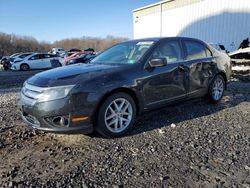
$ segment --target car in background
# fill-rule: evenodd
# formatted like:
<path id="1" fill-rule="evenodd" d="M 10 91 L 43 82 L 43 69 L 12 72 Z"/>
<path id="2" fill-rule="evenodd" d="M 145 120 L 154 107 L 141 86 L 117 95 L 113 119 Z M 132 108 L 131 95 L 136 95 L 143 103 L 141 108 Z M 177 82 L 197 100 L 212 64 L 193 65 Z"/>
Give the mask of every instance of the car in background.
<path id="1" fill-rule="evenodd" d="M 52 54 L 54 54 L 62 57 L 66 54 L 66 50 L 63 48 L 52 48 L 52 52 L 51 50 Z"/>
<path id="2" fill-rule="evenodd" d="M 210 45 L 220 52 L 227 53 L 230 51 L 227 51 L 224 45 L 219 43 L 209 43 L 209 45 Z"/>
<path id="3" fill-rule="evenodd" d="M 6 56 L 4 56 L 1 60 L 0 64 L 1 64 L 4 70 L 8 70 L 9 69 L 9 65 L 10 63 L 8 59 L 10 58 Z"/>
<path id="4" fill-rule="evenodd" d="M 83 54 L 78 57 L 70 59 L 66 64 L 67 65 L 75 64 L 80 63 L 89 63 L 92 59 L 96 57 L 96 55 L 94 54 Z"/>
<path id="5" fill-rule="evenodd" d="M 75 48 L 71 48 L 73 49 L 68 50 L 68 52 L 81 52 L 82 50 Z"/>
<path id="6" fill-rule="evenodd" d="M 23 60 L 24 58 L 34 53 L 35 52 L 29 52 L 25 53 L 21 53 L 15 56 L 16 57 L 9 58 L 9 61 L 7 61 L 5 66 L 8 66 L 8 69 L 10 69 L 12 64 Z"/>
<path id="7" fill-rule="evenodd" d="M 51 61 L 52 60 L 57 60 L 60 62 L 60 66 L 66 65 L 63 62 L 63 58 L 59 57 L 58 55 L 45 53 L 34 53 L 30 55 L 21 60 L 16 61 L 15 60 L 11 66 L 11 69 L 14 70 L 19 70 L 26 71 L 32 69 L 44 69 L 53 68 Z"/>
<path id="8" fill-rule="evenodd" d="M 2 61 L 6 60 L 10 57 L 8 56 L 2 56 L 0 62 L 2 65 Z"/>
<path id="9" fill-rule="evenodd" d="M 10 66 L 10 61 L 14 60 L 15 58 L 16 57 L 22 53 L 14 53 L 16 54 L 12 54 L 11 56 L 5 56 L 1 59 L 1 63 L 3 66 L 4 70 L 8 70 Z"/>
<path id="10" fill-rule="evenodd" d="M 83 50 L 85 51 L 83 52 L 90 53 L 95 53 L 95 50 L 92 48 L 87 48 Z"/>
<path id="11" fill-rule="evenodd" d="M 17 62 L 22 60 L 26 57 L 36 52 L 28 52 L 26 53 L 21 53 L 13 58 L 10 58 L 10 63 Z"/>
<path id="12" fill-rule="evenodd" d="M 63 58 L 69 57 L 70 56 L 74 54 L 76 52 L 68 52 L 68 51 L 64 54 Z"/>
<path id="13" fill-rule="evenodd" d="M 117 44 L 103 52 L 96 57 L 88 64 L 77 64 L 46 71 L 37 74 L 27 80 L 23 86 L 18 104 L 22 118 L 29 126 L 40 130 L 61 133 L 70 133 L 74 132 L 83 133 L 90 133 L 95 130 L 105 137 L 118 137 L 124 135 L 133 125 L 137 116 L 151 110 L 194 98 L 205 96 L 213 103 L 218 103 L 222 98 L 231 74 L 231 61 L 228 56 L 224 56 L 216 50 L 211 49 L 206 43 L 197 39 L 178 37 L 173 37 L 169 38 L 153 38 L 134 40 Z"/>
<path id="14" fill-rule="evenodd" d="M 15 57 L 19 55 L 21 53 L 14 53 L 16 54 L 12 54 L 11 56 L 3 56 L 1 60 L 1 64 L 2 63 L 6 61 L 9 61 L 10 59 Z"/>
<path id="15" fill-rule="evenodd" d="M 248 48 L 241 48 L 237 50 L 230 53 L 229 52 L 229 56 L 233 59 L 241 59 L 250 60 L 250 47 L 246 47 Z"/>
<path id="16" fill-rule="evenodd" d="M 86 49 L 82 52 L 77 52 L 73 54 L 70 56 L 64 57 L 64 61 L 66 65 L 68 63 L 70 59 L 79 57 L 80 55 L 87 54 L 95 54 L 95 53 L 94 49 L 90 48 L 89 48 L 87 49 Z"/>
<path id="17" fill-rule="evenodd" d="M 12 55 L 11 55 L 8 60 L 11 62 L 16 58 L 17 58 L 22 54 L 24 53 L 17 53 Z"/>
<path id="18" fill-rule="evenodd" d="M 76 52 L 71 55 L 66 57 L 64 57 L 64 61 L 66 65 L 70 59 L 78 57 L 83 54 L 87 54 L 84 52 Z"/>

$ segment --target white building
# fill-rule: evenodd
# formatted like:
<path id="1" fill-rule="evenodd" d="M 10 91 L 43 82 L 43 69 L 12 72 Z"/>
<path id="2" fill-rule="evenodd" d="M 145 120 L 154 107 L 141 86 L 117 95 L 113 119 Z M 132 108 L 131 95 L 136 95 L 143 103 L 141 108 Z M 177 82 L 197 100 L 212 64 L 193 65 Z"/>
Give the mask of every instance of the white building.
<path id="1" fill-rule="evenodd" d="M 154 37 L 165 36 L 181 36 L 198 38 L 209 43 L 222 43 L 230 51 L 237 49 L 244 38 L 250 37 L 250 0 L 165 0 L 158 3 L 152 4 L 148 6 L 133 10 L 134 34 L 134 38 Z"/>

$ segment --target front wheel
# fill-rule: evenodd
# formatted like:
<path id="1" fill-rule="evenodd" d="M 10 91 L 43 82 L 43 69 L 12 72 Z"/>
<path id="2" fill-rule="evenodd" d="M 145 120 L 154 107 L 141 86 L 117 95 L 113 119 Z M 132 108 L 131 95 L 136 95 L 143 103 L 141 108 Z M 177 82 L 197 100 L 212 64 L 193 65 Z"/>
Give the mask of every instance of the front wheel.
<path id="1" fill-rule="evenodd" d="M 20 68 L 22 71 L 26 71 L 30 69 L 29 65 L 27 64 L 21 64 Z"/>
<path id="2" fill-rule="evenodd" d="M 100 107 L 98 115 L 97 120 L 96 130 L 102 135 L 106 137 L 118 137 L 124 135 L 134 123 L 134 122 L 136 115 L 136 108 L 134 100 L 127 94 L 125 93 L 116 93 L 107 98 Z"/>
<path id="3" fill-rule="evenodd" d="M 211 101 L 211 102 L 215 103 L 219 102 L 222 98 L 225 90 L 225 82 L 224 78 L 220 75 L 216 75 L 214 79 L 213 80 L 210 85 L 209 92 L 208 94 Z"/>

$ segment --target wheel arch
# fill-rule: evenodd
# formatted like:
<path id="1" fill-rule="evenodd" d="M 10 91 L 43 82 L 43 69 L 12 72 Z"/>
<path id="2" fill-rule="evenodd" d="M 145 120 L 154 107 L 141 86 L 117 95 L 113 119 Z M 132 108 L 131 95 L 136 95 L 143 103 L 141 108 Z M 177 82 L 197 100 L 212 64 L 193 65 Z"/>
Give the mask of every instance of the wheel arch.
<path id="1" fill-rule="evenodd" d="M 123 88 L 117 88 L 110 91 L 104 94 L 99 101 L 96 108 L 95 108 L 94 112 L 92 116 L 93 121 L 95 122 L 98 115 L 97 115 L 100 108 L 104 101 L 110 96 L 116 93 L 125 93 L 129 95 L 134 101 L 136 106 L 136 115 L 138 115 L 141 111 L 141 106 L 142 106 L 139 98 L 135 91 L 132 90 L 132 89 L 121 87 Z"/>
<path id="2" fill-rule="evenodd" d="M 19 67 L 21 71 L 22 69 L 22 65 L 27 65 L 28 67 L 28 71 L 30 69 L 30 65 L 28 63 L 24 62 L 25 63 L 21 63 Z"/>

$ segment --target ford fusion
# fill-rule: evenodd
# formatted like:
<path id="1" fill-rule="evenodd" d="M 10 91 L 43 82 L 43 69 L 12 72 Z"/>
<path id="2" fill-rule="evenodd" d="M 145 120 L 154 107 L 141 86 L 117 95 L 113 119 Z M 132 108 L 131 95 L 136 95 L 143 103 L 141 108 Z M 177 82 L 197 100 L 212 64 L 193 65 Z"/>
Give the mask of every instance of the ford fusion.
<path id="1" fill-rule="evenodd" d="M 88 64 L 77 64 L 70 66 L 58 68 L 40 73 L 28 79 L 24 84 L 18 104 L 23 119 L 29 126 L 39 130 L 48 131 L 59 133 L 83 133 L 87 134 L 95 130 L 105 137 L 117 137 L 122 135 L 130 129 L 134 123 L 136 117 L 146 111 L 189 99 L 203 96 L 207 96 L 211 102 L 216 103 L 220 101 L 226 88 L 231 72 L 231 62 L 229 57 L 225 54 L 219 52 L 205 43 L 196 39 L 174 37 L 176 38 L 152 38 L 136 40 L 121 43 L 114 46 L 101 53 Z"/>

